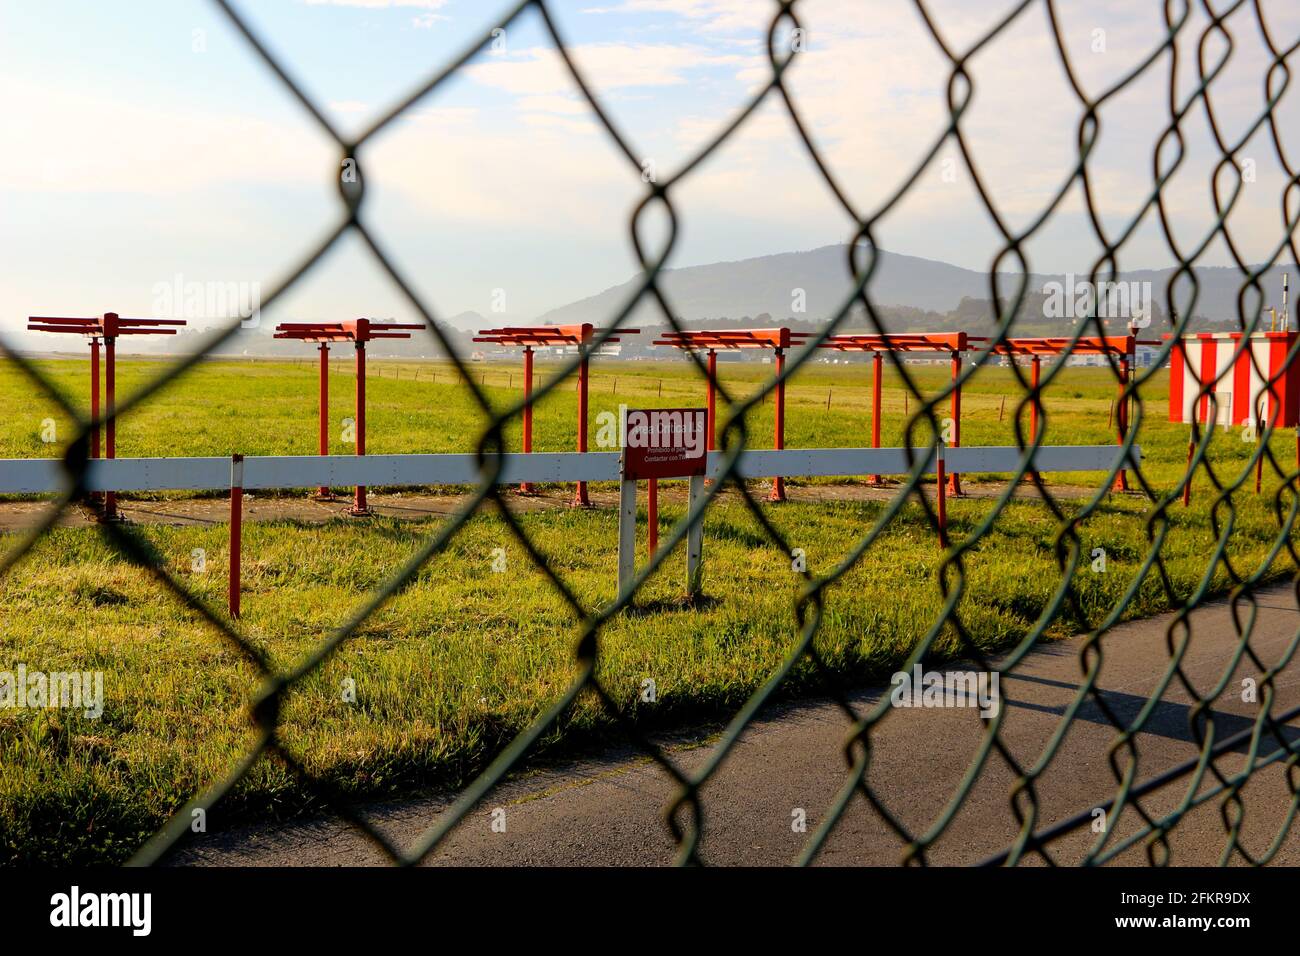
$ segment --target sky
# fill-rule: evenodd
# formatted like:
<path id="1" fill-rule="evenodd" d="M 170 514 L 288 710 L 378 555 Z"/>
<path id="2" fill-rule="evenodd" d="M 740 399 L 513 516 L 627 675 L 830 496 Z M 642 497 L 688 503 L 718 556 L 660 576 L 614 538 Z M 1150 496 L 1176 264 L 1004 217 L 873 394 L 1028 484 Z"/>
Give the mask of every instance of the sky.
<path id="1" fill-rule="evenodd" d="M 28 348 L 42 345 L 19 331 L 29 315 L 162 314 L 161 289 L 191 283 L 251 286 L 264 292 L 339 220 L 339 151 L 210 0 L 0 0 L 0 127 L 5 173 L 0 179 L 0 334 Z M 643 169 L 664 180 L 692 159 L 770 77 L 766 36 L 776 5 L 758 0 L 575 0 L 547 5 L 576 62 L 641 161 L 635 165 L 617 149 L 567 74 L 536 9 L 529 9 L 455 75 L 360 149 L 366 188 L 364 220 L 438 318 L 475 310 L 496 321 L 520 321 L 623 282 L 639 268 L 629 233 L 632 213 L 647 193 Z M 944 128 L 950 68 L 912 1 L 801 0 L 802 45 L 786 74 L 792 98 L 853 206 L 874 213 L 910 176 Z M 354 134 L 485 35 L 509 4 L 463 0 L 231 0 L 251 27 L 337 128 Z M 731 139 L 672 189 L 678 232 L 670 268 L 846 243 L 856 229 L 808 157 L 779 98 L 771 94 Z M 1043 2 L 1035 2 L 969 61 L 975 92 L 962 124 L 981 177 L 1012 230 L 1036 220 L 1075 164 L 1081 107 L 1060 64 Z M 883 219 L 876 233 L 883 249 L 985 270 L 1003 243 L 950 142 Z M 1112 233 L 1127 225 L 1152 188 L 1152 153 L 1165 122 L 1171 62 L 1167 54 L 1102 109 L 1100 138 L 1090 161 L 1101 220 Z M 1162 4 L 1123 0 L 1064 0 L 1053 7 L 1079 81 L 1093 97 L 1135 68 L 1164 35 Z M 413 318 L 411 310 L 356 237 L 342 243 L 262 319 Z M 1223 137 L 1235 142 L 1263 110 L 1268 60 L 1251 3 L 1227 18 L 1235 43 L 1213 91 Z M 1285 178 L 1264 128 L 1238 151 L 1252 173 L 1229 220 L 1243 257 L 1258 262 L 1280 241 Z M 1196 249 L 1216 218 L 1210 185 L 1218 154 L 1200 106 L 1184 122 L 1187 157 L 1168 188 L 1171 229 L 1183 250 Z M 1100 249 L 1077 186 L 1025 249 L 1035 273 L 1088 273 Z M 925 4 L 950 48 L 966 49 L 1014 6 L 993 0 L 945 0 Z M 1173 261 L 1154 214 L 1148 214 L 1121 252 L 1121 266 L 1160 269 Z M 1198 46 L 1208 18 L 1198 8 L 1180 39 L 1175 88 L 1185 98 L 1196 82 Z M 1259 0 L 1278 45 L 1300 38 L 1300 4 Z M 1300 93 L 1289 90 L 1277 108 L 1284 145 L 1300 158 Z M 663 248 L 667 218 L 653 206 L 638 226 L 648 249 Z M 1211 34 L 1202 52 L 1208 68 L 1225 57 L 1227 44 Z M 1228 251 L 1216 241 L 1199 261 L 1228 265 Z"/>

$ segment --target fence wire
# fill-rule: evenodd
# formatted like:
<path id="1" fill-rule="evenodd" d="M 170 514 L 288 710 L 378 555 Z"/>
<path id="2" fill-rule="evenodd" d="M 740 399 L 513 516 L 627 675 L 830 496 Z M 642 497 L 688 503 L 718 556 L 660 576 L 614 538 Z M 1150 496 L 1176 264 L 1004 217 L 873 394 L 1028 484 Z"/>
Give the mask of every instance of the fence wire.
<path id="1" fill-rule="evenodd" d="M 1292 81 L 1287 61 L 1300 44 L 1278 45 L 1258 0 L 1201 7 L 1209 22 L 1198 35 L 1189 28 L 1193 3 L 1163 2 L 1165 32 L 1135 67 L 1095 98 L 1085 94 L 1063 40 L 1055 0 L 1022 0 L 964 50 L 953 47 L 927 3 L 912 0 L 931 38 L 947 61 L 947 122 L 893 192 L 873 210 L 852 203 L 810 133 L 785 78 L 798 56 L 783 39 L 800 26 L 798 0 L 775 0 L 766 39 L 771 74 L 760 90 L 673 174 L 648 183 L 627 227 L 641 267 L 639 284 L 592 342 L 595 350 L 647 299 L 672 329 L 684 330 L 659 279 L 677 239 L 676 188 L 772 99 L 781 103 L 806 153 L 853 228 L 843 252 L 854 283 L 813 345 L 840 329 L 850 314 L 865 314 L 873 332 L 890 332 L 871 292 L 879 261 L 876 235 L 944 147 L 954 146 L 1001 243 L 987 272 L 998 332 L 949 386 L 927 397 L 896 353 L 888 357 L 916 405 L 906 424 L 905 447 L 926 446 L 942 431 L 935 410 L 994 357 L 993 350 L 1010 336 L 1031 274 L 1025 247 L 1078 185 L 1101 253 L 1090 269 L 1092 283 L 1119 277 L 1119 254 L 1144 219 L 1154 216 L 1177 267 L 1164 293 L 1170 333 L 1150 367 L 1123 380 L 1115 355 L 1105 360 L 1132 413 L 1121 459 L 1082 506 L 1068 513 L 1033 466 L 1048 418 L 1039 401 L 1066 363 L 1053 363 L 1036 386 L 1010 361 L 1021 395 L 1014 419 L 1021 464 L 977 526 L 946 549 L 938 576 L 944 604 L 902 669 L 923 662 L 943 634 L 956 638 L 960 653 L 984 670 L 1010 674 L 1044 639 L 1047 627 L 1069 612 L 1084 620 L 1072 582 L 1085 552 L 1078 529 L 1106 500 L 1121 469 L 1131 472 L 1150 507 L 1145 518 L 1149 548 L 1123 597 L 1079 648 L 1081 681 L 1054 737 L 1034 763 L 1023 766 L 1000 735 L 1005 707 L 989 718 L 964 776 L 939 815 L 923 832 L 909 829 L 873 789 L 868 773 L 875 730 L 892 708 L 886 694 L 861 717 L 843 694 L 832 691 L 846 720 L 845 781 L 800 853 L 799 863 L 814 861 L 855 796 L 863 797 L 900 841 L 900 862 L 924 864 L 983 774 L 998 760 L 1015 776 L 1008 803 L 1019 828 L 1015 840 L 985 863 L 1013 864 L 1032 858 L 1054 865 L 1053 842 L 1087 827 L 1097 806 L 1113 818 L 1130 809 L 1143 824 L 1121 840 L 1109 828 L 1093 841 L 1082 862 L 1103 863 L 1141 842 L 1154 865 L 1169 862 L 1168 835 L 1193 808 L 1217 799 L 1225 832 L 1220 862 L 1268 863 L 1282 847 L 1300 800 L 1295 770 L 1300 748 L 1285 731 L 1300 709 L 1274 714 L 1275 680 L 1293 658 L 1300 632 L 1272 667 L 1259 660 L 1249 641 L 1259 608 L 1256 594 L 1277 559 L 1300 563 L 1290 536 L 1300 504 L 1295 463 L 1277 459 L 1271 448 L 1272 422 L 1241 471 L 1211 461 L 1207 453 L 1214 429 L 1193 424 L 1188 467 L 1176 487 L 1163 493 L 1150 484 L 1132 447 L 1146 414 L 1141 386 L 1161 369 L 1193 316 L 1199 285 L 1193 266 L 1217 240 L 1227 247 L 1241 276 L 1237 324 L 1246 333 L 1261 328 L 1261 307 L 1248 314 L 1244 298 L 1275 263 L 1300 261 L 1293 238 L 1298 173 L 1284 150 L 1275 108 Z M 511 24 L 528 15 L 540 19 L 574 85 L 638 179 L 642 161 L 572 57 L 552 14 L 553 0 L 523 0 L 355 138 L 343 135 L 229 2 L 212 1 L 338 148 L 341 168 L 351 160 L 358 181 L 339 184 L 340 219 L 260 303 L 266 309 L 307 274 L 347 233 L 357 234 L 452 360 L 488 423 L 476 441 L 483 472 L 476 487 L 418 551 L 297 667 L 283 673 L 228 619 L 172 574 L 142 532 L 126 523 L 102 522 L 98 530 L 122 558 L 145 570 L 257 668 L 264 682 L 250 713 L 257 741 L 223 779 L 182 807 L 133 855 L 134 864 L 158 863 L 188 834 L 193 809 L 211 809 L 263 759 L 281 760 L 311 792 L 398 864 L 419 864 L 510 773 L 585 691 L 594 692 L 612 719 L 676 784 L 663 816 L 682 864 L 700 863 L 704 787 L 732 752 L 745 729 L 805 658 L 825 676 L 831 671 L 814 646 L 828 590 L 869 553 L 904 507 L 916 501 L 934 531 L 938 517 L 922 487 L 926 461 L 908 452 L 912 469 L 865 535 L 828 574 L 806 572 L 792 612 L 798 636 L 780 666 L 737 712 L 702 766 L 688 773 L 632 723 L 596 674 L 602 626 L 621 611 L 724 489 L 734 489 L 773 546 L 788 555 L 792 549 L 735 469 L 748 440 L 745 416 L 816 353 L 814 347 L 792 354 L 784 373 L 744 399 L 716 383 L 727 413 L 722 432 L 723 476 L 679 524 L 617 602 L 595 609 L 585 606 L 524 533 L 498 483 L 504 425 L 523 414 L 523 399 L 499 414 L 384 246 L 359 218 L 365 203 L 364 147 L 391 123 L 437 89 Z M 410 847 L 397 846 L 371 824 L 333 784 L 312 774 L 279 734 L 281 705 L 296 684 L 317 669 L 445 548 L 483 503 L 490 502 L 521 547 L 573 611 L 576 675 L 561 695 L 478 774 Z M 1012 230 L 976 166 L 961 121 L 977 89 L 970 63 L 1031 10 L 1046 12 L 1056 52 L 1078 103 L 1077 161 L 1024 230 Z M 1059 581 L 1039 619 L 995 667 L 964 625 L 959 605 L 967 587 L 964 558 L 994 526 L 1023 481 L 1032 482 L 1053 521 Z M 1100 132 L 1102 107 L 1160 64 L 1168 64 L 1168 111 L 1153 159 L 1152 187 L 1119 230 L 1102 224 L 1090 159 Z M 1237 659 L 1245 654 L 1260 672 L 1260 712 L 1250 728 L 1226 737 L 1216 726 L 1215 693 L 1199 695 L 1183 666 L 1192 635 L 1191 614 L 1208 600 L 1219 567 L 1229 576 Z M 1124 721 L 1097 688 L 1104 640 L 1143 585 L 1155 580 L 1176 612 L 1167 628 L 1168 668 L 1135 718 Z M 1042 827 L 1035 784 L 1056 760 L 1070 723 L 1084 704 L 1093 704 L 1115 731 L 1107 755 L 1116 788 L 1065 821 Z M 1264 128 L 1287 179 L 1281 200 L 1282 228 L 1266 263 L 1252 267 L 1242 257 L 1227 224 L 1243 188 L 1240 148 Z M 1199 109 L 1208 123 L 1218 155 L 1212 182 L 1214 225 L 1189 248 L 1171 233 L 1165 186 L 1186 159 L 1183 125 Z M 1216 115 L 1212 89 L 1235 48 L 1227 20 L 1250 21 L 1268 48 L 1265 107 L 1237 140 L 1226 139 Z M 1217 545 L 1193 594 L 1179 594 L 1171 581 L 1161 549 L 1171 528 L 1170 510 L 1197 473 L 1215 489 L 1210 516 Z M 0 338 L 0 348 L 44 394 L 80 425 L 62 464 L 74 486 L 0 561 L 5 575 L 72 506 L 103 508 L 84 488 L 92 430 L 105 422 L 85 419 L 31 361 Z M 1253 570 L 1236 567 L 1228 548 L 1236 503 L 1261 456 L 1280 481 L 1271 502 L 1279 526 L 1266 560 Z M 1199 755 L 1157 776 L 1142 780 L 1138 741 L 1162 695 L 1176 681 L 1194 700 L 1187 716 Z M 1251 853 L 1239 840 L 1245 809 L 1240 791 L 1260 768 L 1282 762 L 1292 802 L 1281 826 L 1260 855 Z M 245 314 L 116 407 L 119 418 L 186 373 L 237 331 Z M 669 237 L 658 256 L 646 251 L 636 225 L 656 205 L 668 216 Z M 1198 46 L 1197 83 L 1183 99 L 1176 90 L 1180 39 Z M 1142 798 L 1185 777 L 1185 794 L 1173 812 L 1155 813 Z M 531 395 L 536 404 L 577 368 L 577 355 Z M 1094 306 L 1071 339 L 1107 334 Z M 1244 768 L 1230 774 L 1219 766 L 1218 757 L 1248 747 Z M 1037 404 L 1044 422 L 1036 436 L 1025 434 L 1022 412 Z M 1214 381 L 1203 381 L 1197 394 L 1217 409 Z M 1285 370 L 1270 376 L 1250 355 L 1273 395 Z M 1204 50 L 1211 41 L 1225 44 L 1219 59 L 1207 64 Z M 1174 301 L 1179 283 L 1191 286 L 1190 302 Z M 1224 368 L 1231 368 L 1248 341 L 1243 336 Z M 1234 187 L 1223 195 L 1219 175 L 1226 172 Z M 702 378 L 708 374 L 701 357 L 689 352 Z"/>

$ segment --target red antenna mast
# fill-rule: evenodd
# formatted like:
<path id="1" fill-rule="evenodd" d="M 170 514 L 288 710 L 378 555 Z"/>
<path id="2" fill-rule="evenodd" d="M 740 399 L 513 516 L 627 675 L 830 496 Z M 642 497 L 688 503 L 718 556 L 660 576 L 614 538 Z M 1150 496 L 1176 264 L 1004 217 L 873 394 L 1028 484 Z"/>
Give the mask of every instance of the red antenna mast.
<path id="1" fill-rule="evenodd" d="M 880 448 L 880 436 L 883 358 L 884 353 L 909 352 L 950 353 L 952 382 L 958 382 L 961 371 L 961 352 L 976 349 L 975 343 L 988 340 L 969 336 L 964 332 L 932 334 L 928 333 L 866 334 L 849 333 L 829 336 L 819 347 L 841 351 L 871 352 L 873 356 L 872 403 L 872 448 Z M 950 447 L 960 447 L 961 403 L 961 385 L 955 385 L 951 398 L 951 414 L 953 425 Z M 961 495 L 958 473 L 948 473 L 949 494 Z M 871 475 L 868 479 L 869 484 L 878 485 L 883 483 L 881 475 Z"/>
<path id="2" fill-rule="evenodd" d="M 365 346 L 368 341 L 388 339 L 410 339 L 410 330 L 421 330 L 427 327 L 421 323 L 408 324 L 360 319 L 341 322 L 287 322 L 278 324 L 273 337 L 279 339 L 294 339 L 319 344 L 320 361 L 319 455 L 328 456 L 328 356 L 330 343 L 354 343 L 356 356 L 355 420 L 356 436 L 356 455 L 365 455 Z M 366 500 L 366 486 L 357 486 L 348 513 L 354 516 L 364 516 L 371 513 Z M 334 500 L 331 488 L 319 487 L 314 496 L 319 500 Z"/>
<path id="3" fill-rule="evenodd" d="M 1110 355 L 1118 358 L 1120 366 L 1116 415 L 1117 444 L 1123 445 L 1128 429 L 1128 412 L 1124 394 L 1130 375 L 1137 344 L 1160 344 L 1156 342 L 1138 342 L 1133 335 L 1126 336 L 1082 337 L 1077 340 L 1067 337 L 1025 338 L 1010 338 L 990 349 L 993 354 L 1012 356 L 1029 356 L 1031 368 L 1031 390 L 1035 394 L 1031 407 L 1031 441 L 1036 441 L 1039 435 L 1039 421 L 1041 405 L 1038 393 L 1042 357 L 1066 355 Z M 1113 491 L 1128 491 L 1127 470 L 1121 468 L 1112 487 Z"/>
<path id="4" fill-rule="evenodd" d="M 102 339 L 105 355 L 105 458 L 115 458 L 116 432 L 115 409 L 115 346 L 117 337 L 124 335 L 175 335 L 177 327 L 186 326 L 184 320 L 142 319 L 121 317 L 116 313 L 109 312 L 97 317 L 61 317 L 29 316 L 27 330 L 78 335 L 89 338 L 91 363 L 90 378 L 92 430 L 90 458 L 100 458 L 100 344 Z M 105 492 L 101 520 L 116 520 L 121 516 L 117 513 L 115 492 Z"/>
<path id="5" fill-rule="evenodd" d="M 588 323 L 570 325 L 492 328 L 481 331 L 472 341 L 506 346 L 522 346 L 524 359 L 524 388 L 523 453 L 532 452 L 532 386 L 534 349 L 541 347 L 576 347 L 581 355 L 578 371 L 578 415 L 577 452 L 587 452 L 589 372 L 590 343 L 598 335 L 612 330 L 595 327 Z M 572 504 L 576 507 L 590 507 L 587 482 L 579 481 Z M 639 329 L 621 329 L 604 339 L 604 343 L 618 343 L 621 335 L 639 334 Z M 530 494 L 534 489 L 525 481 L 519 488 L 520 494 Z"/>
<path id="6" fill-rule="evenodd" d="M 785 399 L 785 383 L 782 377 L 785 366 L 785 354 L 792 346 L 803 344 L 813 333 L 796 332 L 786 327 L 778 328 L 674 331 L 664 333 L 652 344 L 673 347 L 686 351 L 705 351 L 707 355 L 707 438 L 709 451 L 716 448 L 716 355 L 719 350 L 770 349 L 775 353 L 776 375 L 778 379 L 775 407 L 774 449 L 784 449 Z M 774 478 L 769 501 L 786 501 L 784 478 Z"/>

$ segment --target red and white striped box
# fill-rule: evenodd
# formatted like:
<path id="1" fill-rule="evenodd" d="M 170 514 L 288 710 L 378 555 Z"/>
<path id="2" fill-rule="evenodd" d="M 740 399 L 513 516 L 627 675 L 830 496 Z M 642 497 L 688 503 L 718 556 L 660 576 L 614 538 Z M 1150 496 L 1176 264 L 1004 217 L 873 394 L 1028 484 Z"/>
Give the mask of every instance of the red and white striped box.
<path id="1" fill-rule="evenodd" d="M 1251 335 L 1247 347 L 1234 357 L 1243 337 L 1243 333 L 1199 333 L 1182 337 L 1171 353 L 1169 404 L 1169 421 L 1191 424 L 1195 405 L 1195 420 L 1207 424 L 1211 415 L 1209 396 L 1200 394 L 1205 382 L 1210 380 L 1218 404 L 1216 420 L 1222 425 L 1238 425 L 1250 420 L 1257 420 L 1256 411 L 1265 411 L 1265 423 L 1277 416 L 1274 427 L 1291 427 L 1300 424 L 1300 355 L 1287 366 L 1287 357 L 1295 342 L 1298 332 L 1259 332 Z"/>

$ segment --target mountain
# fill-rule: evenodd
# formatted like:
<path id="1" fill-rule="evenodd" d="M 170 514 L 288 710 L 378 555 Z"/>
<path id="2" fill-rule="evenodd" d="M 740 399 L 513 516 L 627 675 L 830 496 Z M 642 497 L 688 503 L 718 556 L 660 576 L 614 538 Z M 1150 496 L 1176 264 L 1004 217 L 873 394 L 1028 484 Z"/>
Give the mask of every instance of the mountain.
<path id="1" fill-rule="evenodd" d="M 463 332 L 476 333 L 480 330 L 490 327 L 511 324 L 524 324 L 519 320 L 502 321 L 503 317 L 497 315 L 496 320 L 488 319 L 476 311 L 467 311 L 439 320 L 441 324 Z"/>
<path id="2" fill-rule="evenodd" d="M 688 325 L 737 328 L 787 325 L 807 331 L 818 331 L 848 297 L 851 286 L 843 245 L 663 271 L 659 281 L 678 319 Z M 987 274 L 928 259 L 883 251 L 869 290 L 884 328 L 891 331 L 968 332 L 979 336 L 994 333 Z M 535 319 L 469 311 L 438 320 L 440 329 L 462 357 L 481 351 L 491 355 L 511 351 L 472 343 L 477 330 L 502 325 L 609 323 L 639 286 L 639 277 L 622 284 L 549 311 Z M 1199 267 L 1194 271 L 1200 286 L 1192 330 L 1235 329 L 1241 275 L 1234 267 Z M 1051 284 L 1067 284 L 1064 275 L 1032 275 L 1011 334 L 1030 336 L 1071 335 L 1074 323 L 1071 315 L 1052 308 Z M 219 355 L 308 355 L 301 342 L 272 339 L 271 324 L 242 331 L 215 350 Z M 634 310 L 625 326 L 644 328 L 648 334 L 626 337 L 621 348 L 625 359 L 663 354 L 650 348 L 653 330 L 665 324 L 656 304 L 645 297 Z M 1165 288 L 1174 270 L 1134 270 L 1120 277 L 1123 282 L 1150 283 L 1152 323 L 1148 338 L 1168 329 L 1164 305 Z M 408 339 L 373 342 L 369 353 L 376 357 L 433 357 L 441 352 L 426 332 Z M 132 352 L 173 352 L 197 349 L 211 331 L 187 327 L 173 340 L 131 342 Z M 1261 281 L 1267 305 L 1280 306 L 1281 267 L 1273 267 Z M 1004 296 L 1015 292 L 1017 276 L 1003 272 L 999 289 Z M 867 329 L 866 317 L 852 314 L 841 329 Z M 1127 328 L 1127 318 L 1114 318 L 1106 324 L 1117 335 Z M 1190 280 L 1180 280 L 1178 303 L 1184 305 Z M 795 299 L 801 294 L 806 308 L 797 310 Z M 1073 276 L 1076 283 L 1086 279 L 1086 270 Z"/>
<path id="3" fill-rule="evenodd" d="M 663 271 L 659 282 L 676 314 L 686 322 L 757 314 L 790 315 L 795 289 L 804 289 L 807 318 L 823 318 L 833 313 L 850 289 L 844 246 L 828 246 L 816 249 Z M 884 253 L 871 289 L 881 304 L 904 305 L 939 312 L 954 308 L 963 297 L 988 297 L 988 280 L 982 273 L 915 257 Z M 543 314 L 540 323 L 607 323 L 634 291 L 639 280 L 635 279 Z M 663 321 L 658 309 L 642 306 L 632 314 L 631 326 Z"/>
<path id="4" fill-rule="evenodd" d="M 817 321 L 832 316 L 852 291 L 844 245 L 835 245 L 804 251 L 666 270 L 661 274 L 660 285 L 679 320 L 689 323 L 766 316 L 775 323 L 794 318 Z M 880 306 L 920 310 L 924 313 L 952 313 L 967 299 L 991 299 L 988 274 L 929 259 L 881 251 L 880 261 L 869 288 L 872 301 Z M 1194 312 L 1209 324 L 1235 321 L 1241 276 L 1235 268 L 1198 267 L 1195 271 L 1201 286 Z M 635 291 L 640 280 L 635 279 L 544 313 L 538 323 L 580 323 L 607 324 Z M 1158 317 L 1163 314 L 1165 287 L 1174 270 L 1134 270 L 1119 277 L 1122 282 L 1149 282 Z M 633 327 L 660 325 L 664 320 L 657 306 L 644 299 L 634 310 L 627 324 Z M 1267 305 L 1279 305 L 1282 267 L 1274 267 L 1262 281 Z M 1029 292 L 1041 294 L 1050 283 L 1065 283 L 1064 275 L 1030 275 Z M 918 315 L 898 320 L 904 323 L 893 331 L 919 330 L 928 316 Z M 1004 272 L 1000 288 L 1005 296 L 1016 288 L 1017 276 Z M 801 314 L 794 308 L 797 290 L 803 290 L 805 309 Z M 1088 277 L 1086 263 L 1074 277 L 1079 283 Z M 1179 303 L 1185 303 L 1184 287 L 1185 279 L 1179 283 Z M 1062 332 L 1068 331 L 1069 319 L 1062 319 Z"/>

